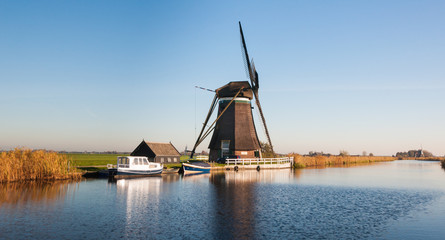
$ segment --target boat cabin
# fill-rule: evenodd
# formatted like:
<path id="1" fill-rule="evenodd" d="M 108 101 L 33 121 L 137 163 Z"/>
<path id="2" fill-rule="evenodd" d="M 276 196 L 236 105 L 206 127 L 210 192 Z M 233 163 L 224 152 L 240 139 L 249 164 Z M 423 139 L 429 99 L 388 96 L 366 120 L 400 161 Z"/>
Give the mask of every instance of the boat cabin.
<path id="1" fill-rule="evenodd" d="M 127 156 L 123 157 L 118 157 L 117 160 L 117 169 L 121 169 L 144 170 L 158 167 L 159 164 L 157 164 L 149 162 L 147 157 L 137 156 Z"/>

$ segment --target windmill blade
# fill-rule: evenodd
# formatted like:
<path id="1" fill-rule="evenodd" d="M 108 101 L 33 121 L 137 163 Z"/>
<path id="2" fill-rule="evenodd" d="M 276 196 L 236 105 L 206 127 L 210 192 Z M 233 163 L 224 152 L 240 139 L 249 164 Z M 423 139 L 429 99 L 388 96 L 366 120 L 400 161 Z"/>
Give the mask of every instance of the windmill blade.
<path id="1" fill-rule="evenodd" d="M 202 90 L 204 90 L 212 92 L 217 92 L 214 90 L 210 89 L 198 86 L 196 86 L 194 87 Z"/>
<path id="2" fill-rule="evenodd" d="M 203 126 L 199 135 L 191 152 L 190 158 L 193 158 L 193 156 L 197 147 L 198 146 L 205 129 L 206 126 L 214 110 L 217 103 L 217 94 L 215 94 L 214 98 L 210 107 L 209 111 L 203 124 Z"/>
<path id="3" fill-rule="evenodd" d="M 241 24 L 239 21 L 240 32 L 243 49 L 243 55 L 246 66 L 247 64 L 247 69 L 249 76 L 250 81 L 251 83 L 252 89 L 256 89 L 257 88 L 255 82 L 254 72 L 252 70 L 246 45 L 243 33 Z"/>
<path id="4" fill-rule="evenodd" d="M 211 115 L 214 110 L 217 103 L 218 95 L 219 94 L 215 94 L 214 98 L 211 105 L 209 112 L 203 124 L 203 127 L 196 141 L 192 151 L 191 152 L 190 158 L 193 158 L 196 149 L 198 145 L 202 143 L 207 136 L 213 131 L 215 127 L 214 126 L 216 123 L 238 96 L 244 89 L 245 88 L 240 88 L 239 90 L 229 103 L 219 115 L 214 122 L 210 125 L 206 131 L 204 131 L 206 127 Z"/>
<path id="5" fill-rule="evenodd" d="M 257 73 L 253 59 L 252 60 L 252 70 L 254 77 L 254 82 L 255 86 L 252 86 L 252 87 L 254 91 L 258 91 L 259 86 L 258 73 Z"/>
<path id="6" fill-rule="evenodd" d="M 259 78 L 252 58 L 252 64 L 250 63 L 246 45 L 242 29 L 241 23 L 239 22 L 240 31 L 243 48 L 243 54 L 245 62 L 247 66 L 248 71 L 251 84 L 252 90 L 254 94 L 256 104 L 260 113 L 260 115 L 261 121 L 265 131 L 267 139 L 273 153 L 274 153 L 273 147 L 269 133 L 266 123 L 265 119 L 259 99 L 258 94 L 259 82 Z"/>
<path id="7" fill-rule="evenodd" d="M 241 50 L 243 58 L 244 67 L 246 76 L 249 80 L 250 78 L 250 73 L 248 61 L 249 61 L 246 55 L 246 53 L 243 47 L 243 39 L 244 38 L 240 37 L 241 46 Z"/>
<path id="8" fill-rule="evenodd" d="M 255 101 L 259 111 L 261 120 L 262 123 L 265 131 L 268 142 L 271 148 L 272 153 L 275 155 L 275 153 L 273 149 L 273 147 L 269 133 L 266 123 L 265 119 L 259 99 L 257 91 L 253 91 L 254 93 Z"/>

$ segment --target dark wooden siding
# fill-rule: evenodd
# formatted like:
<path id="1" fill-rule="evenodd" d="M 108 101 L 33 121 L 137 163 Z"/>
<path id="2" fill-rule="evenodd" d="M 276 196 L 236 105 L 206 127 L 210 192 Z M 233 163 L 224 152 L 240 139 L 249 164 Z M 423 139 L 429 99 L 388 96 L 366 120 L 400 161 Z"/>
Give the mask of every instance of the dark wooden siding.
<path id="1" fill-rule="evenodd" d="M 221 149 L 221 140 L 230 140 L 230 150 L 245 151 L 256 150 L 260 149 L 259 142 L 254 124 L 250 102 L 233 102 L 221 117 L 217 123 L 211 140 L 209 146 L 210 149 L 216 150 Z M 227 105 L 229 101 L 220 102 L 218 113 L 220 114 Z"/>

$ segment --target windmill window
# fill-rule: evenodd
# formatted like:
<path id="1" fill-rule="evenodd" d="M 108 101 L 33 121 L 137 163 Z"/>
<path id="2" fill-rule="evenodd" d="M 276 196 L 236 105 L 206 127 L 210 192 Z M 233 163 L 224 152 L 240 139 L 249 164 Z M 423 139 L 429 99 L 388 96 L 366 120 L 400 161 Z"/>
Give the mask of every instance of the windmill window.
<path id="1" fill-rule="evenodd" d="M 221 151 L 222 157 L 226 156 L 230 154 L 230 148 L 229 150 L 230 144 L 230 140 L 222 140 L 221 143 Z"/>
<path id="2" fill-rule="evenodd" d="M 230 141 L 231 140 L 222 140 L 221 143 L 221 148 L 224 149 L 229 149 Z"/>

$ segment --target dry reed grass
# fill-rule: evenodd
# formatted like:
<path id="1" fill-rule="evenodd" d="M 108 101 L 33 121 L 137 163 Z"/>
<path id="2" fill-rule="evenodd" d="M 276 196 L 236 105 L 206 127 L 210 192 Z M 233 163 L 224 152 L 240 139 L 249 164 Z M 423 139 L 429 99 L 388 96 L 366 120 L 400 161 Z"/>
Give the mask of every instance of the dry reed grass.
<path id="1" fill-rule="evenodd" d="M 414 157 L 400 158 L 400 157 L 397 159 L 402 160 L 414 160 L 431 161 L 445 161 L 445 157 Z"/>
<path id="2" fill-rule="evenodd" d="M 333 166 L 338 165 L 344 165 L 362 163 L 378 162 L 387 161 L 392 161 L 397 159 L 395 157 L 379 156 L 320 156 L 322 155 L 316 156 L 303 156 L 298 154 L 289 154 L 290 157 L 294 157 L 294 162 L 293 164 L 294 168 L 315 167 Z"/>
<path id="3" fill-rule="evenodd" d="M 30 180 L 55 179 L 78 179 L 82 176 L 76 169 L 66 155 L 56 153 L 51 151 L 39 150 L 34 151 L 29 149 L 17 148 L 14 150 L 0 153 L 0 182 L 6 182 Z"/>

